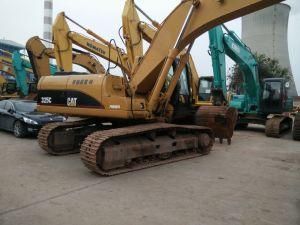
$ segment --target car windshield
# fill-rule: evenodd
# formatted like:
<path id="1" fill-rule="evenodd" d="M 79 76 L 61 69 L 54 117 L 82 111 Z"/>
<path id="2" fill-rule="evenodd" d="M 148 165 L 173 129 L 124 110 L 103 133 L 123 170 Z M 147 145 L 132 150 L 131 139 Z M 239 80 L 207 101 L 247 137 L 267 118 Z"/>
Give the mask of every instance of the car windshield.
<path id="1" fill-rule="evenodd" d="M 34 102 L 15 102 L 14 105 L 17 112 L 34 112 L 36 110 L 37 104 Z"/>

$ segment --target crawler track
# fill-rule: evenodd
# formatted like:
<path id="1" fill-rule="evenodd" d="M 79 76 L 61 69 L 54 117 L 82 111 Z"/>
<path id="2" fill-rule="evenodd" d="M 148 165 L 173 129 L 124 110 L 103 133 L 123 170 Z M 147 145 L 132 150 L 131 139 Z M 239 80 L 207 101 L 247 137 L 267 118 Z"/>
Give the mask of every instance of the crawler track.
<path id="1" fill-rule="evenodd" d="M 104 176 L 110 176 L 160 165 L 191 158 L 197 157 L 201 155 L 209 154 L 213 144 L 213 137 L 212 132 L 209 128 L 197 126 L 185 126 L 162 123 L 152 123 L 108 130 L 95 132 L 91 134 L 86 138 L 81 146 L 81 159 L 86 167 L 92 171 Z"/>
<path id="2" fill-rule="evenodd" d="M 282 116 L 275 116 L 272 118 L 267 120 L 266 122 L 265 129 L 265 133 L 267 137 L 271 137 L 280 138 L 284 132 L 291 130 L 292 126 L 292 119 L 288 117 Z"/>
<path id="3" fill-rule="evenodd" d="M 67 122 L 51 123 L 44 126 L 40 131 L 38 135 L 38 142 L 41 148 L 50 154 L 55 155 L 64 155 L 76 153 L 80 152 L 80 145 L 85 137 L 90 133 L 96 130 L 95 122 L 88 120 L 83 120 L 81 121 Z"/>
<path id="4" fill-rule="evenodd" d="M 294 122 L 293 135 L 293 139 L 299 141 L 300 141 L 300 113 L 296 114 Z"/>

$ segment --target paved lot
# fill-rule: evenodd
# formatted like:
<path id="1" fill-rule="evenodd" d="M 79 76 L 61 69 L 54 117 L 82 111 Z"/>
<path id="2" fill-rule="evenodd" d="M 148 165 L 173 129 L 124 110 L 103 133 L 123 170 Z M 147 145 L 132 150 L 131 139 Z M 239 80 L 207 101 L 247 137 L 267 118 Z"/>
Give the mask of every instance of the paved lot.
<path id="1" fill-rule="evenodd" d="M 289 136 L 279 139 L 266 138 L 260 128 L 252 131 L 242 131 L 236 132 L 232 146 L 216 144 L 213 152 L 208 156 L 108 178 L 98 176 L 88 171 L 82 164 L 78 155 L 59 157 L 50 156 L 41 151 L 35 139 L 16 139 L 8 133 L 0 132 L 0 225 L 59 225 L 63 224 L 82 225 L 134 225 L 138 224 L 185 225 L 233 225 L 237 224 L 262 225 L 300 225 L 300 142 L 291 141 Z"/>

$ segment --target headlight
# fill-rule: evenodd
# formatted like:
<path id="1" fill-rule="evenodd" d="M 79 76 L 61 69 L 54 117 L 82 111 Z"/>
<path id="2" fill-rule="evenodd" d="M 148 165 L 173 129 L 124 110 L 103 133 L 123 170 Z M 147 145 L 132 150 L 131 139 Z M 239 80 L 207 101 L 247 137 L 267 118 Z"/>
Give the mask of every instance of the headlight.
<path id="1" fill-rule="evenodd" d="M 39 124 L 35 121 L 31 119 L 24 117 L 23 118 L 24 122 L 30 124 L 38 125 Z"/>

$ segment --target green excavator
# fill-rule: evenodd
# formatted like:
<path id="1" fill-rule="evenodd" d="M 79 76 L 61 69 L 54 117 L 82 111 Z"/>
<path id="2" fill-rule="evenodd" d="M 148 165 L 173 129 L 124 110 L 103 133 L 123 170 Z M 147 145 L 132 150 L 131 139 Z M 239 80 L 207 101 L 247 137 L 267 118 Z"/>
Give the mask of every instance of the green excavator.
<path id="1" fill-rule="evenodd" d="M 0 64 L 0 70 L 6 74 L 8 74 L 10 79 L 5 79 L 3 77 L 1 92 L 2 98 L 17 98 L 22 97 L 31 98 L 31 95 L 36 95 L 37 91 L 36 85 L 37 83 L 36 79 L 33 73 L 32 67 L 29 60 L 26 55 L 21 52 L 22 51 L 17 50 L 11 53 L 0 49 L 0 51 L 2 54 Z M 56 74 L 56 66 L 50 65 L 51 74 Z"/>
<path id="2" fill-rule="evenodd" d="M 239 113 L 237 126 L 246 128 L 249 123 L 265 125 L 265 132 L 268 137 L 280 137 L 283 132 L 291 130 L 293 121 L 288 112 L 292 112 L 293 100 L 287 96 L 287 91 L 289 84 L 284 78 L 267 78 L 260 82 L 258 71 L 258 65 L 256 60 L 251 51 L 234 32 L 229 30 L 225 25 L 214 27 L 209 33 L 210 41 L 210 52 L 212 60 L 214 75 L 212 93 L 218 103 L 226 100 L 226 72 L 225 55 L 229 56 L 233 61 L 237 63 L 243 74 L 242 91 L 237 94 L 233 94 L 231 98 L 228 102 L 229 106 L 236 108 Z"/>
<path id="3" fill-rule="evenodd" d="M 30 73 L 30 77 L 28 77 L 28 70 L 32 71 L 32 66 L 29 60 L 26 55 L 23 54 L 19 51 L 14 51 L 12 54 L 12 63 L 15 75 L 16 83 L 18 92 L 19 92 L 20 97 L 25 97 L 31 95 L 31 94 L 36 95 L 37 91 L 37 82 L 33 72 Z M 52 75 L 56 73 L 56 66 L 54 65 L 50 65 L 50 69 Z"/>

